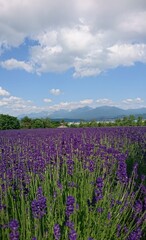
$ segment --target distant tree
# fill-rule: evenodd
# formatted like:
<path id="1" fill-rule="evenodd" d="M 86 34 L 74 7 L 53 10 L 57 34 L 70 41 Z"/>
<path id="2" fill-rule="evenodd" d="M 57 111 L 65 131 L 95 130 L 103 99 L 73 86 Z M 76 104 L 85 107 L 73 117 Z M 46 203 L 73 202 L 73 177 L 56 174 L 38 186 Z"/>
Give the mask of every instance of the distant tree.
<path id="1" fill-rule="evenodd" d="M 61 125 L 60 121 L 52 121 L 52 127 L 55 128 L 59 127 Z M 65 125 L 66 125 L 66 124 L 65 123 Z"/>
<path id="2" fill-rule="evenodd" d="M 70 123 L 72 124 L 68 125 L 68 127 L 75 128 L 79 127 L 78 126 L 78 125 L 74 123 Z"/>
<path id="3" fill-rule="evenodd" d="M 143 124 L 143 120 L 142 116 L 139 116 L 137 119 L 137 126 L 142 126 Z"/>
<path id="4" fill-rule="evenodd" d="M 98 122 L 98 127 L 103 127 L 103 123 L 102 122 Z"/>
<path id="5" fill-rule="evenodd" d="M 130 126 L 134 126 L 135 124 L 135 119 L 134 115 L 130 115 L 127 120 L 127 125 Z"/>
<path id="6" fill-rule="evenodd" d="M 0 114 L 0 130 L 13 129 L 18 129 L 20 128 L 20 124 L 18 119 L 16 118 L 18 117 L 10 116 L 11 115 Z"/>
<path id="7" fill-rule="evenodd" d="M 144 120 L 143 123 L 144 126 L 146 126 L 146 120 Z"/>
<path id="8" fill-rule="evenodd" d="M 50 118 L 44 118 L 46 119 L 42 119 L 44 127 L 45 128 L 52 128 L 53 126 L 53 124 Z"/>
<path id="9" fill-rule="evenodd" d="M 90 127 L 97 127 L 98 125 L 97 121 L 96 120 L 92 120 L 89 124 Z"/>
<path id="10" fill-rule="evenodd" d="M 33 119 L 32 122 L 32 128 L 44 128 L 44 124 L 43 119 L 42 119 L 36 118 L 38 119 Z"/>
<path id="11" fill-rule="evenodd" d="M 78 126 L 79 127 L 81 128 L 86 126 L 86 122 L 83 120 L 81 120 Z"/>
<path id="12" fill-rule="evenodd" d="M 21 128 L 23 128 L 30 129 L 32 126 L 32 119 L 26 116 L 20 120 L 20 124 Z"/>

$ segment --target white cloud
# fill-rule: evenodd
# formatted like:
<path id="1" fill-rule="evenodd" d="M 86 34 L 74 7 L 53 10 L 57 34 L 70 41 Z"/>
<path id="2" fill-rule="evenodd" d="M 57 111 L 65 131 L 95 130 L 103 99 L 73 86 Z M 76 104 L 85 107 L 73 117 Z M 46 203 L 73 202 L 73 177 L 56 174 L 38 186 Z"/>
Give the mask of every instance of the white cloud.
<path id="1" fill-rule="evenodd" d="M 51 88 L 50 93 L 57 96 L 61 94 L 62 93 L 60 89 L 52 89 Z"/>
<path id="2" fill-rule="evenodd" d="M 135 98 L 128 98 L 123 100 L 119 102 L 115 102 L 110 99 L 105 98 L 101 99 L 97 99 L 95 102 L 93 99 L 85 99 L 78 101 L 67 101 L 61 102 L 57 104 L 48 104 L 40 107 L 36 105 L 34 105 L 32 101 L 23 99 L 15 96 L 9 95 L 5 96 L 3 96 L 0 100 L 0 105 L 1 113 L 12 115 L 16 115 L 27 114 L 35 112 L 47 111 L 49 113 L 48 114 L 53 112 L 54 111 L 63 109 L 66 110 L 70 111 L 74 109 L 81 108 L 85 106 L 96 107 L 106 105 L 119 107 L 125 109 L 130 109 L 135 108 L 146 107 L 146 102 L 144 102 L 144 100 L 139 97 Z M 51 99 L 47 98 L 44 98 L 44 102 L 47 103 L 51 103 Z"/>
<path id="3" fill-rule="evenodd" d="M 42 100 L 47 103 L 51 103 L 53 101 L 51 99 L 45 98 Z"/>
<path id="4" fill-rule="evenodd" d="M 142 98 L 138 97 L 134 98 L 130 98 L 124 99 L 120 102 L 119 107 L 122 107 L 124 109 L 131 109 L 144 108 L 142 107 L 146 108 L 146 103 Z"/>
<path id="5" fill-rule="evenodd" d="M 127 17 L 127 19 L 122 19 L 124 20 L 120 22 L 119 27 L 120 29 L 121 27 L 121 31 L 126 32 L 124 33 L 128 34 L 128 36 L 132 34 L 132 36 L 136 36 L 135 37 L 139 36 L 139 39 L 142 39 L 143 35 L 144 37 L 146 33 L 146 20 L 145 22 L 146 16 L 146 9 L 142 10 L 144 11 L 140 11 L 136 12 L 136 11 L 130 13 Z"/>
<path id="6" fill-rule="evenodd" d="M 89 105 L 93 103 L 93 99 L 83 99 L 85 100 L 81 100 L 80 103 L 84 105 Z"/>
<path id="7" fill-rule="evenodd" d="M 101 99 L 97 99 L 96 102 L 98 105 L 108 105 L 106 106 L 114 105 L 114 102 L 112 100 L 105 98 Z"/>
<path id="8" fill-rule="evenodd" d="M 0 96 L 9 96 L 11 94 L 9 92 L 4 89 L 0 86 Z"/>
<path id="9" fill-rule="evenodd" d="M 61 110 L 62 109 L 70 111 L 74 109 L 80 108 L 85 106 L 88 104 L 86 103 L 81 103 L 82 101 L 77 102 L 75 101 L 67 102 L 67 101 L 65 102 L 61 102 L 57 104 L 55 104 L 51 106 L 48 107 L 48 110 L 53 111 Z"/>
<path id="10" fill-rule="evenodd" d="M 26 114 L 28 113 L 41 111 L 41 108 L 37 106 L 36 106 L 29 100 L 25 100 L 21 98 L 15 96 L 9 95 L 6 96 L 0 99 L 0 104 L 1 112 L 5 114 L 13 115 Z"/>
<path id="11" fill-rule="evenodd" d="M 120 3 L 116 0 L 110 0 L 108 5 L 105 0 L 59 0 L 27 0 L 23 1 L 15 0 L 11 1 L 7 0 L 0 0 L 0 49 L 6 49 L 9 47 L 18 47 L 24 42 L 26 38 L 35 40 L 37 43 L 33 46 L 29 46 L 30 52 L 29 61 L 18 61 L 15 59 L 8 59 L 0 64 L 7 69 L 14 69 L 18 68 L 30 72 L 34 71 L 40 74 L 44 72 L 60 72 L 65 71 L 71 68 L 74 70 L 74 77 L 92 76 L 97 75 L 111 68 L 115 68 L 119 66 L 127 66 L 135 64 L 138 61 L 146 64 L 146 0 L 124 0 Z"/>
<path id="12" fill-rule="evenodd" d="M 127 105 L 136 104 L 140 104 L 144 102 L 144 100 L 138 97 L 134 99 L 129 98 L 122 101 L 124 103 L 129 104 Z"/>
<path id="13" fill-rule="evenodd" d="M 141 62 L 146 63 L 146 44 L 122 44 L 118 45 L 118 44 L 113 46 L 107 49 L 109 50 L 107 65 L 110 67 L 116 67 L 122 65 L 123 65 L 127 66 L 132 65 L 137 61 Z"/>
<path id="14" fill-rule="evenodd" d="M 33 68 L 31 64 L 32 63 L 27 63 L 23 61 L 18 61 L 15 59 L 12 58 L 5 61 L 1 61 L 0 63 L 0 66 L 8 70 L 17 69 L 22 69 L 28 72 L 33 72 Z"/>

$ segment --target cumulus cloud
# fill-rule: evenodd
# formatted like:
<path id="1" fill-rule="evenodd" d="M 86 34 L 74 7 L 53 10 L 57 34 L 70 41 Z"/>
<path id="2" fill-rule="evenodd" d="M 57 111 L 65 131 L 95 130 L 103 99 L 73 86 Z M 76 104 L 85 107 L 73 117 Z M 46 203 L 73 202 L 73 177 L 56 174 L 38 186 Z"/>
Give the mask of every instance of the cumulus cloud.
<path id="1" fill-rule="evenodd" d="M 114 106 L 119 107 L 125 109 L 130 109 L 135 108 L 146 107 L 146 102 L 145 104 L 144 100 L 139 97 L 135 98 L 128 98 L 123 100 L 119 102 L 115 102 L 110 99 L 105 98 L 101 99 L 97 99 L 96 101 L 92 99 L 85 99 L 78 101 L 66 101 L 55 104 L 43 104 L 45 105 L 40 107 L 38 106 L 33 104 L 33 102 L 29 100 L 25 100 L 19 97 L 15 96 L 13 96 L 8 93 L 9 94 L 3 95 L 0 99 L 0 109 L 2 113 L 6 114 L 15 115 L 15 116 L 23 114 L 28 114 L 34 112 L 48 111 L 48 114 L 58 110 L 64 109 L 65 110 L 70 111 L 74 109 L 81 108 L 85 106 L 96 107 L 107 105 L 110 106 Z M 45 98 L 43 99 L 44 103 L 50 103 L 53 101 L 49 98 Z"/>
<path id="2" fill-rule="evenodd" d="M 23 61 L 16 61 L 18 60 L 11 58 L 13 59 L 9 59 L 5 61 L 1 61 L 0 64 L 0 66 L 8 70 L 16 69 L 20 69 L 24 70 L 28 72 L 33 72 L 33 68 L 30 63 L 27 63 Z"/>
<path id="3" fill-rule="evenodd" d="M 28 114 L 26 113 L 37 112 L 41 111 L 41 108 L 33 104 L 33 102 L 29 100 L 25 100 L 19 97 L 10 95 L 11 94 L 5 94 L 7 95 L 3 95 L 3 96 L 0 100 L 0 108 L 2 113 L 7 114 L 14 115 L 18 115 L 23 113 Z"/>
<path id="4" fill-rule="evenodd" d="M 62 93 L 60 89 L 54 89 L 54 88 L 50 90 L 50 93 L 56 96 L 60 95 Z"/>
<path id="5" fill-rule="evenodd" d="M 9 96 L 10 94 L 7 90 L 3 89 L 0 85 L 0 96 Z"/>
<path id="6" fill-rule="evenodd" d="M 84 105 L 89 105 L 93 103 L 93 99 L 83 99 L 85 100 L 81 100 L 80 103 Z"/>
<path id="7" fill-rule="evenodd" d="M 129 105 L 134 103 L 135 104 L 140 104 L 144 102 L 144 100 L 138 97 L 134 99 L 129 98 L 122 101 L 124 103 L 128 104 Z"/>
<path id="8" fill-rule="evenodd" d="M 116 0 L 110 0 L 108 4 L 100 0 L 62 0 L 58 1 L 44 0 L 24 0 L 26 1 L 13 0 L 10 4 L 9 0 L 0 0 L 0 45 L 2 48 L 13 47 L 18 47 L 24 42 L 26 38 L 36 40 L 35 46 L 29 46 L 29 62 L 21 61 L 14 59 L 9 59 L 5 62 L 1 62 L 1 66 L 10 69 L 18 68 L 30 72 L 34 71 L 40 74 L 46 72 L 61 72 L 69 69 L 73 69 L 75 77 L 94 76 L 99 74 L 111 68 L 115 68 L 119 66 L 128 66 L 133 65 L 138 61 L 146 64 L 146 0 L 124 0 L 120 3 Z"/>
<path id="9" fill-rule="evenodd" d="M 71 101 L 61 102 L 57 104 L 55 104 L 51 106 L 48 107 L 49 110 L 54 111 L 63 109 L 66 110 L 70 111 L 74 109 L 81 108 L 88 105 L 91 105 L 93 101 L 92 99 L 85 99 L 87 100 L 75 101 Z"/>
<path id="10" fill-rule="evenodd" d="M 45 98 L 42 100 L 46 103 L 51 103 L 53 101 L 51 99 Z"/>
<path id="11" fill-rule="evenodd" d="M 101 105 L 99 106 L 104 105 L 108 105 L 106 106 L 114 105 L 114 102 L 112 100 L 105 98 L 101 99 L 97 99 L 96 101 L 97 105 Z"/>
<path id="12" fill-rule="evenodd" d="M 116 67 L 122 65 L 123 65 L 127 66 L 132 65 L 137 61 L 141 62 L 146 63 L 146 44 L 117 44 L 107 49 L 109 50 L 109 51 L 107 63 L 108 63 L 109 67 Z"/>

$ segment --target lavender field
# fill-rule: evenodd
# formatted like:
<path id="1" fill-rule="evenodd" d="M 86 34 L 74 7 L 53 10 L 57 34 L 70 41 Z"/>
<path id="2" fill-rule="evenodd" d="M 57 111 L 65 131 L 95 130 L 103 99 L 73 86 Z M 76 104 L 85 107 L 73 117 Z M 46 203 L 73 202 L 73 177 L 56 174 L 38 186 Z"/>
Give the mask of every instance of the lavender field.
<path id="1" fill-rule="evenodd" d="M 146 239 L 146 161 L 146 127 L 117 127 L 113 128 L 44 129 L 0 131 L 0 239 L 5 240 L 9 239 L 14 240 L 76 240 L 133 240 Z"/>

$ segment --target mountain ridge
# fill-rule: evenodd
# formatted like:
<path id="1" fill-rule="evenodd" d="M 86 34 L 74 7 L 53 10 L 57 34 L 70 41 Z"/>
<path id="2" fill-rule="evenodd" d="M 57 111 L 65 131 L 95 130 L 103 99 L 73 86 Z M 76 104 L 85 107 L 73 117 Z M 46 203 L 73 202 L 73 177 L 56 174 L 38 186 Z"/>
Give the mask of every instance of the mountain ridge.
<path id="1" fill-rule="evenodd" d="M 20 118 L 20 119 L 26 116 L 30 117 L 31 118 L 47 118 L 47 117 L 53 120 L 53 119 L 58 120 L 64 119 L 73 120 L 83 120 L 87 121 L 94 120 L 107 120 L 119 118 L 126 116 L 133 115 L 137 117 L 139 115 L 146 116 L 146 108 L 126 109 L 119 108 L 114 106 L 102 106 L 94 108 L 88 107 L 90 106 L 85 106 L 85 107 L 74 109 L 69 111 L 69 110 L 62 109 L 49 114 L 47 111 L 44 111 L 37 113 L 26 114 L 20 115 L 17 117 Z"/>

